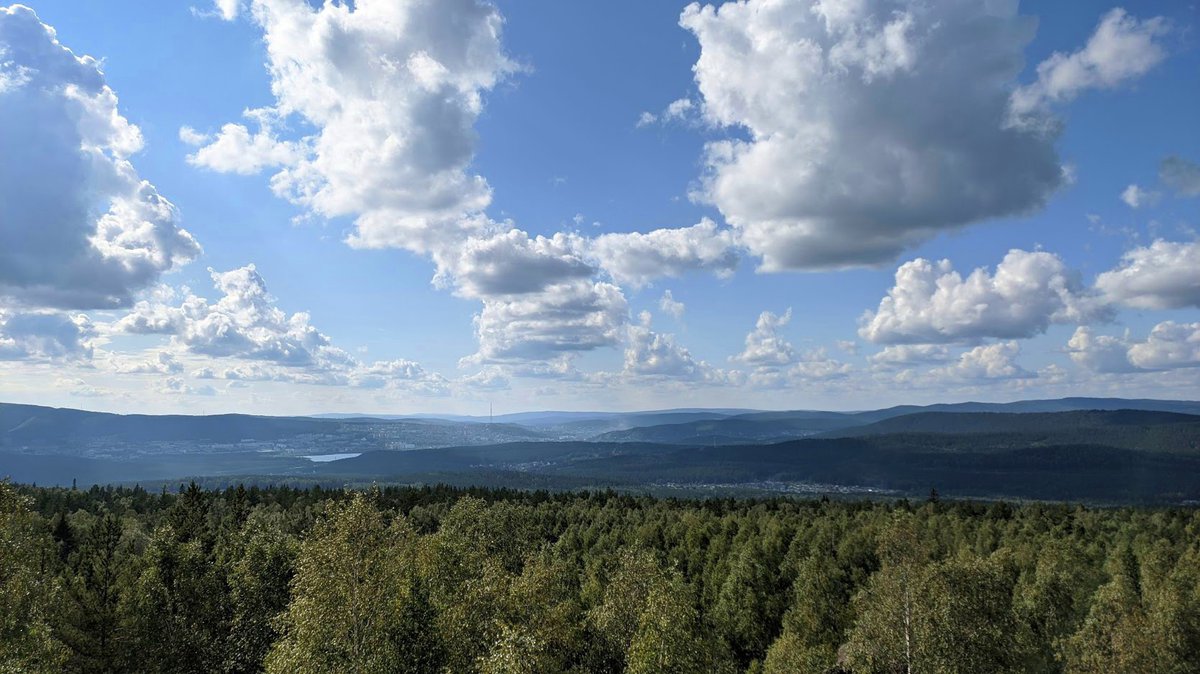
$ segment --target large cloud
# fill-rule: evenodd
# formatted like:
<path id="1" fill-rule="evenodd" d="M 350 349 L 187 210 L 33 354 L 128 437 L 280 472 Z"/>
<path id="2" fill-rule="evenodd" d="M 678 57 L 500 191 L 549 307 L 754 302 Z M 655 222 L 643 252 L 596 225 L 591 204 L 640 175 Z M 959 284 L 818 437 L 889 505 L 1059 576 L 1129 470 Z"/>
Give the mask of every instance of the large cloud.
<path id="1" fill-rule="evenodd" d="M 1157 239 L 1151 245 L 1135 248 L 1125 253 L 1117 267 L 1098 276 L 1095 284 L 1109 299 L 1135 308 L 1156 309 L 1200 307 L 1200 242 L 1172 242 Z"/>
<path id="2" fill-rule="evenodd" d="M 200 254 L 198 243 L 180 226 L 176 208 L 138 175 L 129 159 L 144 144 L 139 130 L 118 112 L 116 93 L 106 84 L 99 62 L 89 56 L 77 56 L 59 42 L 53 29 L 42 23 L 31 9 L 17 4 L 0 10 L 0 297 L 28 305 L 67 308 L 109 308 L 129 305 L 134 293 L 154 282 L 163 273 Z"/>
<path id="3" fill-rule="evenodd" d="M 936 263 L 920 258 L 901 265 L 895 275 L 895 283 L 874 313 L 869 311 L 863 316 L 859 335 L 873 342 L 884 344 L 927 344 L 969 342 L 987 338 L 1026 338 L 1044 332 L 1051 323 L 1082 322 L 1107 315 L 1107 311 L 1102 302 L 1085 290 L 1057 256 L 1044 252 L 1029 252 L 1015 249 L 1009 251 L 992 275 L 984 268 L 976 269 L 964 279 L 947 259 Z"/>
<path id="4" fill-rule="evenodd" d="M 961 2 L 915 3 L 887 0 L 846 2 L 797 0 L 743 0 L 715 6 L 689 5 L 679 21 L 698 38 L 702 52 L 694 68 L 708 122 L 745 131 L 745 137 L 709 143 L 705 157 L 707 169 L 697 196 L 717 206 L 768 270 L 833 268 L 878 263 L 935 234 L 985 219 L 1028 212 L 1039 208 L 1064 179 L 1053 144 L 1055 128 L 1011 123 L 1010 102 L 1023 66 L 1023 51 L 1035 32 L 1034 19 L 1017 15 L 1017 2 Z M 1117 81 L 1107 70 L 1070 90 Z M 1065 89 L 1055 88 L 1036 98 L 1066 99 Z"/>
<path id="5" fill-rule="evenodd" d="M 601 277 L 635 285 L 694 269 L 725 272 L 736 264 L 732 234 L 707 221 L 693 227 L 639 234 L 613 234 L 592 241 L 576 234 L 533 235 L 485 215 L 492 196 L 486 180 L 470 172 L 475 146 L 474 124 L 482 108 L 482 96 L 516 68 L 501 46 L 501 15 L 492 3 L 480 0 L 394 2 L 362 0 L 352 5 L 328 3 L 315 8 L 302 0 L 253 0 L 249 5 L 253 19 L 264 32 L 275 105 L 246 112 L 253 124 L 227 124 L 213 136 L 183 128 L 180 137 L 199 146 L 189 160 L 215 170 L 244 173 L 273 168 L 273 190 L 319 216 L 355 216 L 356 229 L 348 242 L 363 247 L 399 247 L 430 255 L 437 267 L 436 282 L 483 304 L 474 321 L 480 349 L 464 363 L 505 364 L 551 362 L 585 351 L 620 344 L 629 321 L 626 300 L 620 288 Z M 288 133 L 294 127 L 313 131 Z"/>
<path id="6" fill-rule="evenodd" d="M 325 3 L 315 8 L 304 0 L 254 0 L 249 4 L 254 21 L 263 29 L 275 105 L 252 115 L 258 128 L 253 131 L 240 124 L 225 125 L 211 143 L 190 156 L 193 162 L 219 170 L 245 172 L 277 166 L 271 185 L 280 194 L 322 216 L 357 215 L 353 244 L 368 247 L 401 247 L 420 252 L 439 250 L 487 222 L 480 215 L 492 197 L 487 181 L 469 171 L 475 145 L 474 123 L 482 108 L 482 95 L 515 67 L 502 50 L 500 39 L 502 20 L 495 6 L 482 0 L 409 1 L 361 0 L 355 3 Z M 299 138 L 281 139 L 282 130 L 293 118 L 314 132 Z"/>
<path id="7" fill-rule="evenodd" d="M 398 247 L 429 255 L 437 266 L 435 282 L 483 304 L 474 321 L 480 349 L 463 362 L 505 365 L 545 363 L 597 348 L 620 345 L 629 322 L 626 300 L 618 284 L 642 286 L 658 278 L 700 269 L 728 274 L 739 257 L 733 232 L 706 220 L 692 227 L 606 235 L 592 239 L 569 233 L 535 236 L 486 215 L 492 192 L 485 179 L 470 171 L 476 143 L 474 124 L 482 109 L 482 96 L 516 68 L 501 45 L 502 17 L 488 0 L 409 1 L 361 0 L 356 3 L 325 3 L 317 7 L 303 0 L 253 0 L 244 4 L 265 37 L 274 104 L 245 111 L 246 123 L 228 123 L 211 135 L 184 127 L 180 138 L 198 148 L 188 158 L 194 164 L 223 172 L 252 173 L 271 169 L 273 190 L 319 217 L 355 216 L 351 246 Z M 237 16 L 239 3 L 218 3 L 224 18 Z"/>
<path id="8" fill-rule="evenodd" d="M 1061 172 L 1051 136 L 1005 125 L 1010 95 L 1023 63 L 1022 52 L 1034 33 L 1034 21 L 1016 14 L 1015 3 L 810 2 L 803 0 L 744 0 L 715 7 L 692 4 L 682 13 L 681 24 L 697 36 L 702 50 L 694 69 L 708 121 L 716 125 L 746 129 L 749 138 L 710 142 L 706 152 L 707 171 L 699 197 L 715 204 L 732 224 L 742 230 L 744 243 L 762 259 L 765 270 L 832 268 L 881 262 L 937 232 L 987 218 L 1025 212 L 1039 207 L 1061 182 Z"/>

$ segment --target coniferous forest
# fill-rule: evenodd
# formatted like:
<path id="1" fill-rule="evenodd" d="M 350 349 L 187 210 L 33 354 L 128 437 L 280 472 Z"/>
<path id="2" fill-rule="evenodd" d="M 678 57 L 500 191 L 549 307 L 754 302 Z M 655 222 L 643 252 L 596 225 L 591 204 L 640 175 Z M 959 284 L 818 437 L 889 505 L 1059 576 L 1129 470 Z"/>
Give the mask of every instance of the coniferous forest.
<path id="1" fill-rule="evenodd" d="M 211 491 L 193 485 L 153 493 L 140 488 L 47 489 L 0 483 L 0 672 L 667 672 L 1200 672 L 1200 512 L 1193 509 L 1095 509 L 1068 505 L 925 501 L 667 500 L 610 493 L 563 493 L 392 487 L 366 491 L 241 487 Z"/>

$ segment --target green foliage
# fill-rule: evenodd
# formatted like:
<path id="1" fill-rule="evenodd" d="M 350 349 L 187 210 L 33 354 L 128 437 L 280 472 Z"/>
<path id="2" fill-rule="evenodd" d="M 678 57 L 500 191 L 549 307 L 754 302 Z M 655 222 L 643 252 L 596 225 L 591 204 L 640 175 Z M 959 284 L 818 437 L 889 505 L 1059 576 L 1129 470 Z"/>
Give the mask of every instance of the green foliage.
<path id="1" fill-rule="evenodd" d="M 267 658 L 267 672 L 317 673 L 335 671 L 359 674 L 430 670 L 421 664 L 430 654 L 419 649 L 429 624 L 410 624 L 411 619 L 427 617 L 422 594 L 417 591 L 413 573 L 417 539 L 410 525 L 399 517 L 389 525 L 381 512 L 360 494 L 347 503 L 338 505 L 302 545 L 294 576 L 292 601 L 282 620 L 284 634 Z"/>
<path id="2" fill-rule="evenodd" d="M 123 622 L 120 610 L 128 584 L 122 578 L 127 555 L 122 545 L 125 530 L 119 518 L 107 513 L 93 523 L 77 557 L 71 560 L 73 575 L 66 579 L 68 590 L 58 635 L 71 647 L 70 669 L 91 672 L 120 672 L 128 666 L 130 635 Z"/>
<path id="3" fill-rule="evenodd" d="M 1200 514 L 1194 509 L 1091 509 L 1048 504 L 1010 505 L 930 500 L 919 503 L 712 500 L 678 501 L 604 493 L 560 494 L 438 487 L 376 489 L 368 494 L 341 490 L 243 487 L 209 492 L 194 484 L 159 493 L 135 488 L 37 489 L 0 484 L 0 672 L 397 672 L 539 674 L 981 672 L 1153 672 L 1200 674 Z"/>
<path id="4" fill-rule="evenodd" d="M 28 508 L 28 499 L 19 494 L 7 481 L 0 481 L 0 673 L 35 672 L 59 672 L 67 652 L 52 632 L 49 621 L 51 610 L 57 598 L 59 587 L 58 580 L 45 572 L 51 556 L 56 554 L 52 540 L 40 529 L 38 520 Z"/>

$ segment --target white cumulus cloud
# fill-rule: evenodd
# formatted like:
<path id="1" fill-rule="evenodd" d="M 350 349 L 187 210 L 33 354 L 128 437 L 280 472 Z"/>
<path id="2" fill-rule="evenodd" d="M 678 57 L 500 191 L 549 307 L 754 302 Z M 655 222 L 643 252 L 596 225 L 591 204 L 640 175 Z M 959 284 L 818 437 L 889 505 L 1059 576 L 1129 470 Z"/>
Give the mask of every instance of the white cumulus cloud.
<path id="1" fill-rule="evenodd" d="M 227 21 L 231 21 L 237 18 L 242 8 L 242 4 L 241 0 L 214 0 L 214 5 L 217 12 L 220 17 Z"/>
<path id="2" fill-rule="evenodd" d="M 887 347 L 867 358 L 875 369 L 889 369 L 906 367 L 915 365 L 946 362 L 951 359 L 950 351 L 945 345 L 937 344 L 895 344 Z"/>
<path id="3" fill-rule="evenodd" d="M 265 169 L 289 165 L 302 161 L 307 148 L 304 142 L 278 140 L 272 131 L 266 114 L 263 118 L 258 131 L 252 134 L 243 124 L 226 124 L 213 136 L 202 134 L 186 126 L 179 130 L 180 139 L 190 145 L 201 146 L 186 158 L 189 163 L 221 172 L 249 175 L 258 173 Z"/>
<path id="4" fill-rule="evenodd" d="M 691 271 L 709 271 L 725 277 L 736 269 L 739 259 L 739 253 L 734 231 L 717 227 L 715 222 L 707 218 L 690 227 L 657 229 L 646 233 L 636 232 L 603 234 L 588 242 L 589 253 L 597 262 L 617 283 L 640 287 L 662 277 L 677 277 Z"/>
<path id="5" fill-rule="evenodd" d="M 188 294 L 179 306 L 166 306 L 145 301 L 137 303 L 133 312 L 118 322 L 116 329 L 135 334 L 168 334 L 173 336 L 179 345 L 194 353 L 218 357 L 232 357 L 264 361 L 290 366 L 310 366 L 325 363 L 347 363 L 350 359 L 349 355 L 333 346 L 328 338 L 311 325 L 307 313 L 287 314 L 276 306 L 274 298 L 269 294 L 264 280 L 253 265 L 226 272 L 210 271 L 213 282 L 221 296 L 214 304 L 195 294 Z"/>
<path id="6" fill-rule="evenodd" d="M 1159 239 L 1148 245 L 1127 251 L 1116 268 L 1100 274 L 1096 280 L 1096 287 L 1111 301 L 1142 309 L 1158 309 L 1200 307 L 1200 242 L 1172 242 Z"/>
<path id="7" fill-rule="evenodd" d="M 0 235 L 0 297 L 31 306 L 84 309 L 128 306 L 134 293 L 154 283 L 163 274 L 197 256 L 201 250 L 195 239 L 181 227 L 176 208 L 139 175 L 129 159 L 143 147 L 141 132 L 120 113 L 116 94 L 107 84 L 97 59 L 76 55 L 58 41 L 54 29 L 40 21 L 28 6 L 0 7 L 0 72 L 5 72 L 0 90 Z"/>
<path id="8" fill-rule="evenodd" d="M 675 299 L 671 290 L 667 289 L 659 300 L 658 305 L 660 310 L 678 320 L 682 319 L 686 309 L 686 307 L 684 303 Z"/>
<path id="9" fill-rule="evenodd" d="M 1135 184 L 1130 184 L 1121 192 L 1120 199 L 1131 208 L 1136 209 L 1145 206 L 1152 206 L 1157 202 L 1161 195 L 1157 192 L 1149 191 Z"/>
<path id="10" fill-rule="evenodd" d="M 985 219 L 1023 213 L 1039 208 L 1064 180 L 1051 134 L 1006 124 L 1010 98 L 1023 65 L 1023 51 L 1035 33 L 1034 19 L 1017 15 L 1016 2 L 913 3 L 890 0 L 815 3 L 808 0 L 743 0 L 714 6 L 688 5 L 679 22 L 699 40 L 701 52 L 694 69 L 705 119 L 714 126 L 734 130 L 735 137 L 708 143 L 705 156 L 706 171 L 695 197 L 715 205 L 741 234 L 741 243 L 762 259 L 763 270 L 822 269 L 880 263 L 937 233 Z"/>
<path id="11" fill-rule="evenodd" d="M 789 364 L 795 359 L 795 351 L 791 344 L 780 333 L 781 329 L 790 322 L 792 315 L 790 308 L 781 315 L 768 311 L 763 311 L 757 319 L 755 327 L 745 338 L 745 349 L 731 360 L 755 367 L 776 367 Z"/>
<path id="12" fill-rule="evenodd" d="M 596 269 L 581 256 L 583 243 L 579 236 L 561 233 L 548 237 L 539 235 L 532 237 L 522 230 L 512 229 L 489 236 L 471 237 L 453 252 L 453 256 L 440 256 L 441 280 L 453 279 L 460 295 L 476 299 L 541 292 L 551 285 L 592 276 Z"/>
<path id="13" fill-rule="evenodd" d="M 1085 369 L 1100 373 L 1123 373 L 1200 367 L 1200 323 L 1181 323 L 1173 321 L 1164 321 L 1155 325 L 1145 339 L 1135 339 L 1126 332 L 1124 336 L 1099 335 L 1084 327 L 1078 328 L 1067 344 L 1067 351 L 1074 362 Z"/>
<path id="14" fill-rule="evenodd" d="M 957 361 L 943 367 L 933 369 L 931 373 L 935 378 L 957 380 L 994 380 L 1035 378 L 1036 374 L 1026 370 L 1016 363 L 1015 359 L 1020 353 L 1020 346 L 1015 340 L 974 347 L 960 355 Z"/>
<path id="15" fill-rule="evenodd" d="M 670 103 L 661 113 L 657 114 L 647 111 L 642 112 L 637 123 L 638 128 L 649 126 L 660 122 L 664 124 L 669 122 L 686 121 L 693 117 L 697 106 L 690 98 L 680 98 Z"/>
<path id="16" fill-rule="evenodd" d="M 963 279 L 948 259 L 935 263 L 921 257 L 901 265 L 895 275 L 895 283 L 877 309 L 864 314 L 859 331 L 860 337 L 879 344 L 927 344 L 967 342 L 988 338 L 1026 338 L 1044 332 L 1051 323 L 1082 322 L 1108 315 L 1105 305 L 1081 284 L 1056 255 L 1041 251 L 1031 252 L 1015 249 L 1009 251 L 993 273 L 980 267 Z"/>
<path id="17" fill-rule="evenodd" d="M 513 295 L 501 295 L 485 299 L 481 310 L 473 320 L 479 345 L 477 353 L 464 359 L 463 364 L 499 364 L 526 361 L 547 361 L 621 343 L 628 320 L 628 304 L 620 288 L 611 284 L 587 279 L 576 279 L 550 285 L 539 291 Z"/>
<path id="18" fill-rule="evenodd" d="M 1131 345 L 1128 352 L 1129 361 L 1141 369 L 1164 369 L 1200 367 L 1200 322 L 1190 323 L 1179 323 L 1172 321 L 1165 321 L 1155 326 L 1145 341 Z"/>
<path id="19" fill-rule="evenodd" d="M 166 292 L 158 297 L 138 302 L 131 312 L 111 326 L 116 333 L 169 335 L 176 350 L 210 358 L 215 362 L 228 364 L 220 370 L 219 378 L 234 381 L 274 381 L 328 385 L 349 385 L 367 388 L 396 387 L 435 394 L 446 386 L 440 375 L 426 372 L 418 363 L 402 359 L 365 364 L 332 343 L 331 339 L 312 325 L 309 313 L 299 312 L 290 314 L 280 309 L 254 264 L 225 272 L 209 270 L 214 286 L 221 296 L 214 302 L 188 291 L 177 305 Z M 173 359 L 166 363 L 134 364 L 128 371 L 158 371 L 177 373 Z M 195 371 L 196 379 L 218 378 L 217 371 L 209 366 Z"/>
<path id="20" fill-rule="evenodd" d="M 628 327 L 628 340 L 624 362 L 624 374 L 682 380 L 705 381 L 719 381 L 724 377 L 724 373 L 718 372 L 705 362 L 694 357 L 688 349 L 677 343 L 673 335 L 655 332 L 650 325 L 649 316 L 643 316 L 641 323 Z"/>
<path id="21" fill-rule="evenodd" d="M 1087 89 L 1111 89 L 1145 74 L 1167 56 L 1160 40 L 1168 31 L 1167 21 L 1160 16 L 1142 21 L 1130 15 L 1123 8 L 1114 8 L 1104 15 L 1095 31 L 1083 48 L 1070 54 L 1056 52 L 1037 66 L 1037 81 L 1015 91 L 1012 97 L 1012 112 L 1017 119 L 1040 113 L 1049 104 L 1071 101 Z"/>
<path id="22" fill-rule="evenodd" d="M 322 217 L 356 216 L 356 229 L 349 242 L 362 247 L 398 247 L 420 252 L 444 250 L 487 223 L 481 214 L 492 198 L 486 179 L 469 171 L 475 148 L 474 122 L 483 108 L 482 96 L 515 67 L 501 47 L 502 18 L 493 4 L 479 0 L 446 0 L 439 2 L 398 2 L 378 0 L 312 5 L 304 0 L 253 0 L 248 5 L 254 21 L 263 30 L 275 103 L 269 109 L 252 111 L 257 132 L 237 123 L 225 125 L 211 143 L 198 149 L 190 160 L 218 171 L 251 172 L 271 168 L 274 191 Z M 296 119 L 313 133 L 282 139 L 281 130 Z"/>
<path id="23" fill-rule="evenodd" d="M 1130 342 L 1127 336 L 1123 338 L 1109 335 L 1097 334 L 1088 326 L 1079 326 L 1067 343 L 1067 352 L 1074 363 L 1088 370 L 1101 373 L 1120 373 L 1136 371 L 1138 369 L 1129 359 L 1128 354 Z"/>

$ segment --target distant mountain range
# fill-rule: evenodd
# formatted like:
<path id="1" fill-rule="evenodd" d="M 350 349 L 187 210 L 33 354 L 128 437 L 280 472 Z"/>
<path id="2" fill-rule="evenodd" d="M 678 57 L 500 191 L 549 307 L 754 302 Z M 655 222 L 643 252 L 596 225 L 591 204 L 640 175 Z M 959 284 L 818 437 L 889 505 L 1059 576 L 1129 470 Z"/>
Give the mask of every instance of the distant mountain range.
<path id="1" fill-rule="evenodd" d="M 657 425 L 643 424 L 597 436 L 596 440 L 624 442 L 660 442 L 678 444 L 742 444 L 748 442 L 771 442 L 833 433 L 893 419 L 936 413 L 962 415 L 997 414 L 1042 414 L 1073 411 L 1106 411 L 1125 410 L 1200 415 L 1200 402 L 1101 398 L 1066 398 L 1050 400 L 1035 400 L 1006 403 L 985 403 L 971 402 L 922 406 L 900 406 L 877 410 L 857 412 L 797 411 L 743 413 L 723 417 Z M 961 424 L 981 424 L 981 418 L 970 419 L 955 417 Z M 996 417 L 995 423 L 1005 423 Z"/>
<path id="2" fill-rule="evenodd" d="M 388 417 L 347 415 L 308 417 L 119 415 L 0 403 L 0 476 L 41 484 L 161 482 L 197 477 L 220 481 L 433 482 L 554 488 L 605 487 L 696 495 L 724 493 L 918 495 L 935 488 L 947 496 L 1088 500 L 1099 502 L 1200 502 L 1200 402 L 1083 398 L 996 403 L 959 403 L 851 412 L 814 411 L 672 410 L 625 413 L 534 412 L 486 419 L 455 417 Z"/>

